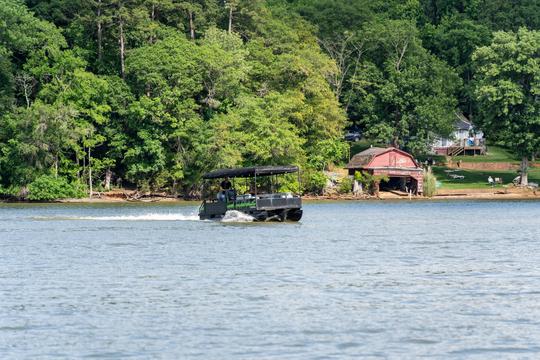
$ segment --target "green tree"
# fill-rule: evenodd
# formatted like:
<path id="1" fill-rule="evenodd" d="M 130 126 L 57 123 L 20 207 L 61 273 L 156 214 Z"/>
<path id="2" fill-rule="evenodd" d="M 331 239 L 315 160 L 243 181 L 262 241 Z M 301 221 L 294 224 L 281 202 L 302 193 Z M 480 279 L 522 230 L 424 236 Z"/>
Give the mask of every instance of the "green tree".
<path id="1" fill-rule="evenodd" d="M 38 174 L 50 174 L 58 176 L 60 162 L 65 150 L 72 148 L 77 139 L 75 130 L 73 126 L 73 120 L 77 115 L 75 110 L 62 104 L 54 105 L 48 105 L 37 101 L 29 108 L 20 108 L 15 112 L 0 118 L 0 123 L 2 130 L 0 134 L 0 167 L 3 173 L 2 180 L 5 185 L 14 185 L 25 186 L 33 180 Z"/>
<path id="2" fill-rule="evenodd" d="M 395 147 L 403 147 L 414 153 L 422 153 L 428 150 L 436 137 L 448 135 L 452 130 L 457 102 L 455 94 L 459 85 L 459 79 L 448 65 L 427 52 L 421 45 L 415 26 L 410 21 L 388 20 L 378 24 L 372 24 L 367 31 L 369 50 L 367 56 L 373 61 L 364 61 L 361 69 L 355 78 L 351 79 L 352 87 L 356 94 L 352 107 L 365 129 L 365 135 L 379 142 L 391 144 Z"/>
<path id="3" fill-rule="evenodd" d="M 301 148 L 304 141 L 299 137 L 297 128 L 283 117 L 283 113 L 289 109 L 287 96 L 272 92 L 263 98 L 248 96 L 239 99 L 239 106 L 225 114 L 216 116 L 211 123 L 213 128 L 212 151 L 214 155 L 214 166 L 229 167 L 243 165 L 265 165 L 300 164 L 304 163 L 305 151 Z"/>
<path id="4" fill-rule="evenodd" d="M 478 48 L 472 56 L 477 69 L 476 76 L 478 82 L 476 92 L 481 110 L 479 118 L 481 126 L 489 137 L 500 142 L 513 149 L 522 157 L 521 168 L 521 185 L 527 185 L 528 179 L 527 175 L 528 159 L 540 150 L 540 106 L 538 99 L 540 92 L 540 32 L 522 28 L 516 32 L 496 32 L 491 45 Z"/>
<path id="5" fill-rule="evenodd" d="M 248 65 L 245 59 L 247 54 L 241 39 L 237 34 L 230 34 L 224 31 L 214 28 L 210 28 L 205 34 L 200 46 L 203 80 L 204 88 L 206 95 L 203 101 L 210 109 L 216 109 L 220 107 L 224 101 L 229 103 L 235 99 L 243 89 L 243 84 L 247 79 Z"/>
<path id="6" fill-rule="evenodd" d="M 204 156 L 205 127 L 198 112 L 199 107 L 194 98 L 203 94 L 203 85 L 202 60 L 198 46 L 184 37 L 175 36 L 132 51 L 127 60 L 127 79 L 138 99 L 130 105 L 126 131 L 130 135 L 124 160 L 127 170 L 126 174 L 129 179 L 140 184 L 147 184 L 157 188 L 170 182 L 175 190 L 183 180 L 197 172 Z M 181 186 L 187 188 L 192 184 L 186 183 Z"/>
<path id="7" fill-rule="evenodd" d="M 477 109 L 473 87 L 473 79 L 474 75 L 473 71 L 472 54 L 475 49 L 480 46 L 488 45 L 491 40 L 491 32 L 486 26 L 472 20 L 461 14 L 454 14 L 452 15 L 443 17 L 440 23 L 436 26 L 428 23 L 422 30 L 422 38 L 424 46 L 429 50 L 447 63 L 458 73 L 461 78 L 463 85 L 459 90 L 459 100 L 461 109 L 469 118 L 473 118 L 476 114 Z"/>

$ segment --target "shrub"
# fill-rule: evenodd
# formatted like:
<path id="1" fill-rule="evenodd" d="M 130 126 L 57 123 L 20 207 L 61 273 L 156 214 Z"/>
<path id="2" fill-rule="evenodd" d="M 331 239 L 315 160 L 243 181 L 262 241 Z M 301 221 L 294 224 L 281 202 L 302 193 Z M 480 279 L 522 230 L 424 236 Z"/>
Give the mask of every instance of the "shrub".
<path id="1" fill-rule="evenodd" d="M 48 201 L 69 198 L 81 198 L 86 196 L 86 192 L 84 190 L 84 186 L 78 183 L 70 183 L 63 177 L 56 177 L 48 175 L 43 175 L 34 180 L 28 187 L 29 193 L 28 198 L 29 200 Z"/>
<path id="2" fill-rule="evenodd" d="M 327 181 L 327 177 L 323 173 L 318 171 L 308 170 L 302 174 L 302 183 L 304 192 L 318 195 L 322 194 L 326 185 Z"/>
<path id="3" fill-rule="evenodd" d="M 300 187 L 301 185 L 299 183 L 297 174 L 285 174 L 280 177 L 278 181 L 277 188 L 279 192 L 283 192 L 298 193 L 300 192 Z"/>
<path id="4" fill-rule="evenodd" d="M 424 170 L 423 187 L 423 195 L 427 197 L 431 197 L 435 195 L 436 193 L 436 178 L 434 174 L 432 172 L 430 168 L 429 170 L 425 171 Z"/>
<path id="5" fill-rule="evenodd" d="M 353 179 L 349 177 L 345 177 L 347 178 L 344 178 L 340 181 L 338 189 L 338 193 L 343 194 L 349 193 L 352 191 L 353 183 Z"/>
<path id="6" fill-rule="evenodd" d="M 14 199 L 18 199 L 24 191 L 24 188 L 14 185 L 12 185 L 6 188 L 1 185 L 0 186 L 0 198 Z"/>
<path id="7" fill-rule="evenodd" d="M 389 177 L 386 175 L 372 175 L 366 172 L 362 172 L 356 171 L 354 177 L 354 179 L 358 181 L 362 185 L 364 189 L 368 189 L 370 194 L 374 194 L 377 195 L 378 185 L 383 181 L 389 181 Z"/>

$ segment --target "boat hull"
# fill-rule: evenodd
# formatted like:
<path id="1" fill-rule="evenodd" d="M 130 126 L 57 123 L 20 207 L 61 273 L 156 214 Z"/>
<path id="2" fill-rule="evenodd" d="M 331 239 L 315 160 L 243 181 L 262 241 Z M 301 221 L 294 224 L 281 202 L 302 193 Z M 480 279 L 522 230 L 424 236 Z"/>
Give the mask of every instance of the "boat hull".
<path id="1" fill-rule="evenodd" d="M 238 211 L 250 216 L 253 217 L 254 221 L 261 222 L 283 222 L 288 221 L 293 222 L 297 222 L 301 220 L 303 214 L 303 210 L 299 208 L 295 208 L 293 209 L 278 209 L 268 210 L 246 209 L 235 209 L 235 211 Z M 199 218 L 202 220 L 218 220 L 222 219 L 226 215 L 226 211 L 222 213 L 206 213 L 203 211 L 199 213 Z"/>
<path id="2" fill-rule="evenodd" d="M 263 194 L 256 197 L 249 195 L 245 195 L 237 196 L 233 193 L 231 197 L 227 196 L 223 199 L 211 200 L 205 200 L 201 205 L 199 211 L 199 217 L 204 220 L 213 219 L 221 219 L 226 215 L 227 211 L 237 211 L 253 217 L 255 221 L 300 221 L 303 215 L 301 198 L 298 196 L 293 196 L 286 194 Z"/>

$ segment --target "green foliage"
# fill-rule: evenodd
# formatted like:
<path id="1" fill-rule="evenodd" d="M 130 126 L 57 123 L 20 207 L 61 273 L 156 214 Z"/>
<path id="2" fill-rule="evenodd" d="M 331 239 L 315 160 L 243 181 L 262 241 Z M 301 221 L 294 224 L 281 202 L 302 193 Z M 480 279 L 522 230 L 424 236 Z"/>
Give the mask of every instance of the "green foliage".
<path id="1" fill-rule="evenodd" d="M 302 182 L 303 192 L 308 194 L 321 195 L 323 192 L 327 182 L 327 178 L 325 174 L 320 171 L 308 170 L 303 172 L 302 171 L 302 176 L 301 180 Z"/>
<path id="2" fill-rule="evenodd" d="M 414 25 L 409 22 L 396 20 L 372 25 L 367 35 L 373 44 L 373 62 L 367 61 L 361 64 L 361 70 L 351 78 L 351 86 L 356 92 L 352 108 L 362 120 L 358 121 L 366 128 L 365 136 L 378 142 L 404 148 L 416 154 L 426 152 L 437 136 L 447 135 L 451 132 L 455 117 L 454 113 L 457 103 L 455 93 L 459 84 L 459 80 L 453 71 L 446 64 L 429 53 L 421 47 Z"/>
<path id="3" fill-rule="evenodd" d="M 38 178 L 54 174 L 70 183 L 84 183 L 99 188 L 108 174 L 125 185 L 196 196 L 201 174 L 216 167 L 295 163 L 307 170 L 306 191 L 320 193 L 326 182 L 321 170 L 346 161 L 349 150 L 341 138 L 347 123 L 359 126 L 368 141 L 402 147 L 417 154 L 425 153 L 434 138 L 451 133 L 457 107 L 481 126 L 489 136 L 521 155 L 531 156 L 538 152 L 537 89 L 539 6 L 536 0 L 505 1 L 501 0 L 389 0 L 233 0 L 129 0 L 65 0 L 0 0 L 0 186 L 5 194 L 24 194 L 26 188 Z M 518 32 L 492 34 L 495 29 Z M 282 184 L 284 189 L 293 189 L 291 184 Z"/>
<path id="4" fill-rule="evenodd" d="M 280 192 L 288 193 L 288 192 L 297 194 L 302 192 L 301 191 L 301 184 L 299 181 L 298 174 L 287 174 L 278 178 L 277 190 Z"/>
<path id="5" fill-rule="evenodd" d="M 430 168 L 429 170 L 425 171 L 424 170 L 423 185 L 423 195 L 426 197 L 433 197 L 436 193 L 436 188 L 437 180 Z"/>
<path id="6" fill-rule="evenodd" d="M 83 198 L 86 194 L 83 187 L 77 183 L 70 183 L 63 177 L 57 177 L 46 175 L 42 175 L 28 185 L 28 189 L 29 193 L 28 198 L 29 200 L 44 201 L 49 201 L 58 199 L 73 198 Z"/>
<path id="7" fill-rule="evenodd" d="M 242 158 L 244 164 L 253 165 L 260 165 L 302 163 L 305 155 L 302 147 L 304 140 L 298 136 L 298 131 L 293 125 L 286 121 L 286 113 L 289 108 L 289 99 L 277 93 L 272 93 L 264 98 L 246 97 L 239 100 L 239 107 L 227 114 L 218 115 L 212 122 L 214 137 L 212 143 L 215 158 L 216 166 L 227 167 L 239 165 Z"/>
<path id="8" fill-rule="evenodd" d="M 19 199 L 24 197 L 22 193 L 23 193 L 23 189 L 20 186 L 12 185 L 6 188 L 1 185 L 0 186 L 0 198 L 15 199 Z"/>
<path id="9" fill-rule="evenodd" d="M 540 93 L 540 31 L 530 31 L 522 27 L 518 32 L 496 32 L 491 45 L 478 48 L 473 55 L 473 59 L 477 67 L 477 82 L 476 93 L 482 112 L 479 118 L 481 126 L 490 132 L 492 139 L 498 140 L 501 144 L 513 149 L 523 158 L 522 169 L 525 175 L 527 170 L 527 158 L 536 154 L 540 149 L 540 105 L 537 98 Z"/>
<path id="10" fill-rule="evenodd" d="M 354 179 L 350 177 L 346 177 L 342 179 L 341 178 L 338 189 L 338 193 L 342 194 L 346 194 L 351 192 L 353 187 L 353 183 Z"/>
<path id="11" fill-rule="evenodd" d="M 362 185 L 365 190 L 366 188 L 371 195 L 376 194 L 378 187 L 381 182 L 389 181 L 389 177 L 386 175 L 372 175 L 367 172 L 363 171 L 356 171 L 354 175 L 354 180 L 358 181 Z"/>
<path id="12" fill-rule="evenodd" d="M 480 46 L 488 45 L 491 40 L 491 32 L 487 26 L 472 20 L 462 15 L 463 14 L 454 14 L 443 17 L 439 24 L 426 24 L 423 30 L 422 37 L 425 47 L 440 58 L 448 63 L 459 75 L 464 85 L 459 90 L 458 98 L 461 111 L 470 116 L 475 116 L 478 110 L 478 108 L 473 91 L 473 82 L 474 68 L 471 56 L 475 49 Z"/>

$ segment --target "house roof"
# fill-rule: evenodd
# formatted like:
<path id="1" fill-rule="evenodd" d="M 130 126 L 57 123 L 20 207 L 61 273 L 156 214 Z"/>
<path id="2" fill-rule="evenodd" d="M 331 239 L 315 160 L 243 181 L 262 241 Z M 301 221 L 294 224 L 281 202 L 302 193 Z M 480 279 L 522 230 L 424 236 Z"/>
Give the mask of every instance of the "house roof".
<path id="1" fill-rule="evenodd" d="M 457 118 L 454 124 L 455 129 L 460 130 L 470 130 L 473 126 L 471 122 L 461 113 L 456 112 L 456 116 Z"/>

